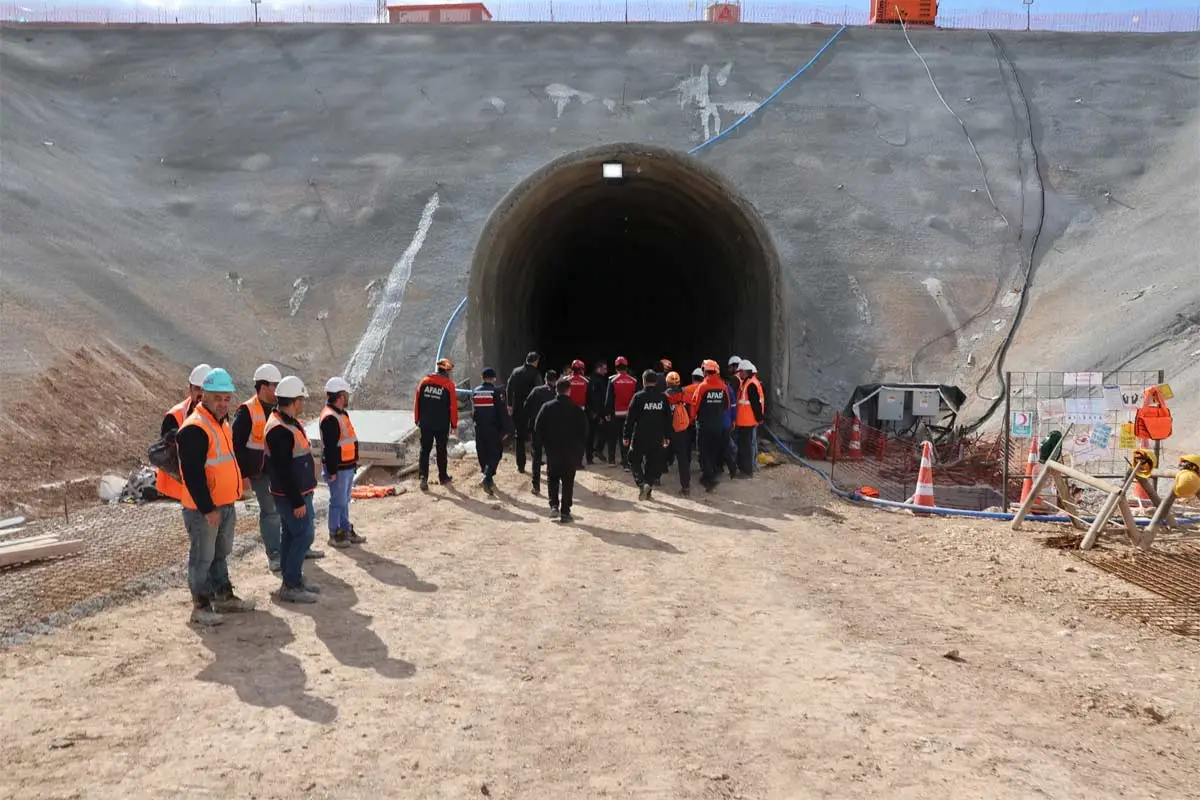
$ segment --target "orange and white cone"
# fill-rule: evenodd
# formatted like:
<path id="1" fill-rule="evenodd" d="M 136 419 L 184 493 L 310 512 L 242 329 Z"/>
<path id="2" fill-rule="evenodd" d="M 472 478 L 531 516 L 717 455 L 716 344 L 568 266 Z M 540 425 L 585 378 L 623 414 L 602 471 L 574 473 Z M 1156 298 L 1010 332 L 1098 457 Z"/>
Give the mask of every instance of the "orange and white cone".
<path id="1" fill-rule="evenodd" d="M 936 505 L 934 492 L 932 466 L 933 458 L 933 446 L 928 440 L 922 443 L 922 454 L 915 493 L 908 500 L 909 504 L 926 507 L 932 507 Z"/>
<path id="2" fill-rule="evenodd" d="M 855 415 L 852 423 L 850 439 L 846 456 L 847 459 L 862 459 L 861 429 L 861 421 L 859 417 Z"/>
<path id="3" fill-rule="evenodd" d="M 1026 469 L 1021 491 L 1020 503 L 1024 504 L 1032 491 L 1033 486 L 1037 476 L 1039 461 L 1039 451 L 1037 437 L 1031 437 L 1031 445 L 1028 455 Z"/>

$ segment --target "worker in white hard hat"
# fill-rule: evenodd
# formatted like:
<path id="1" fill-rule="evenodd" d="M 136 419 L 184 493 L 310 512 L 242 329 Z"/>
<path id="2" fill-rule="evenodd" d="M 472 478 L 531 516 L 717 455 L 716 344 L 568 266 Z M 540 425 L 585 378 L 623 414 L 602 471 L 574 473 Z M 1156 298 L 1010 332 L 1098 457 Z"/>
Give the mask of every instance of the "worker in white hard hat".
<path id="1" fill-rule="evenodd" d="M 167 411 L 162 420 L 160 430 L 160 439 L 173 442 L 179 428 L 201 400 L 203 392 L 201 387 L 212 367 L 202 363 L 193 368 L 188 378 L 188 396 Z M 183 485 L 178 478 L 160 468 L 156 472 L 156 489 L 159 496 L 179 501 L 183 495 Z"/>
<path id="2" fill-rule="evenodd" d="M 329 488 L 330 500 L 328 515 L 329 545 L 340 549 L 365 542 L 365 538 L 357 535 L 349 518 L 349 509 L 355 473 L 358 465 L 359 449 L 358 439 L 347 409 L 352 387 L 343 377 L 336 376 L 329 379 L 325 385 L 326 403 L 321 413 L 319 426 L 322 443 L 322 475 Z"/>
<path id="3" fill-rule="evenodd" d="M 189 538 L 188 581 L 193 601 L 192 622 L 206 625 L 219 623 L 223 613 L 253 610 L 254 604 L 236 596 L 230 579 L 227 560 L 232 551 L 236 525 L 236 503 L 249 488 L 249 482 L 244 479 L 234 455 L 228 413 L 235 386 L 227 370 L 213 367 L 203 380 L 201 401 L 178 429 L 177 436 L 178 457 L 184 490 L 181 500 L 185 525 Z"/>
<path id="4" fill-rule="evenodd" d="M 734 422 L 738 441 L 737 461 L 739 478 L 749 478 L 753 476 L 757 457 L 757 428 L 765 419 L 766 401 L 762 385 L 757 375 L 757 368 L 751 361 L 743 359 L 739 365 L 740 386 Z"/>
<path id="5" fill-rule="evenodd" d="M 259 365 L 253 375 L 255 394 L 238 406 L 233 416 L 232 431 L 234 451 L 243 476 L 249 480 L 259 507 L 259 529 L 271 572 L 279 573 L 280 567 L 281 522 L 269 490 L 269 482 L 265 470 L 265 429 L 268 417 L 274 409 L 276 400 L 275 390 L 282 377 L 279 369 L 271 363 Z"/>
<path id="6" fill-rule="evenodd" d="M 283 603 L 315 603 L 321 588 L 303 578 L 303 563 L 314 539 L 314 519 L 313 496 L 317 483 L 311 445 L 300 419 L 309 392 L 297 376 L 286 376 L 276 386 L 277 404 L 266 424 L 267 466 L 270 488 L 283 527 L 280 550 L 282 583 L 278 597 Z"/>

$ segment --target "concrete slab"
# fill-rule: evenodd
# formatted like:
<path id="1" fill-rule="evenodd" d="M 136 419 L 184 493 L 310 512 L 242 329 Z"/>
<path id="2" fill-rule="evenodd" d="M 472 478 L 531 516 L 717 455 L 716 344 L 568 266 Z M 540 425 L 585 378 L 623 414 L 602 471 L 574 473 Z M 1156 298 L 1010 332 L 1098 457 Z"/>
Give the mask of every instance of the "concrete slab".
<path id="1" fill-rule="evenodd" d="M 402 464 L 403 448 L 399 443 L 405 435 L 415 427 L 411 410 L 352 410 L 352 418 L 359 441 L 360 463 L 381 466 L 398 466 Z M 323 449 L 320 438 L 318 419 L 306 424 L 306 432 L 309 437 L 315 457 L 319 459 Z"/>

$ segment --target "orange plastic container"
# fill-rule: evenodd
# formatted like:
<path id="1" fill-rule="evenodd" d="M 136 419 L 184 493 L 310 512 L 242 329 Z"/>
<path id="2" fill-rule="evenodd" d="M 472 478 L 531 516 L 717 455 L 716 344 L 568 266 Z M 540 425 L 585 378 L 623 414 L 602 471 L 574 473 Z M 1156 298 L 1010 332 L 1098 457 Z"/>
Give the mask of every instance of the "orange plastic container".
<path id="1" fill-rule="evenodd" d="M 918 25 L 935 25 L 938 7 L 937 0 L 872 0 L 870 14 L 870 24 L 894 24 L 903 21 L 907 24 Z"/>

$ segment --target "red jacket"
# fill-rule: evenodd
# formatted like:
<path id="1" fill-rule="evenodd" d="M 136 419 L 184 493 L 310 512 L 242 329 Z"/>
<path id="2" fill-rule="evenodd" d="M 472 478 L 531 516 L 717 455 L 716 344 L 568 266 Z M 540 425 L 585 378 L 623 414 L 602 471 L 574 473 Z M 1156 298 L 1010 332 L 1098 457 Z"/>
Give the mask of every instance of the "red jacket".
<path id="1" fill-rule="evenodd" d="M 610 378 L 608 395 L 606 401 L 606 414 L 618 417 L 626 417 L 633 397 L 638 390 L 638 380 L 626 372 L 619 372 Z"/>
<path id="2" fill-rule="evenodd" d="M 569 396 L 572 401 L 581 408 L 586 408 L 588 389 L 589 385 L 587 379 L 582 375 L 576 374 L 572 374 L 569 378 L 571 384 Z"/>
<path id="3" fill-rule="evenodd" d="M 414 422 L 420 427 L 436 430 L 458 428 L 458 407 L 455 384 L 446 374 L 434 373 L 423 377 L 416 389 L 414 405 Z"/>

